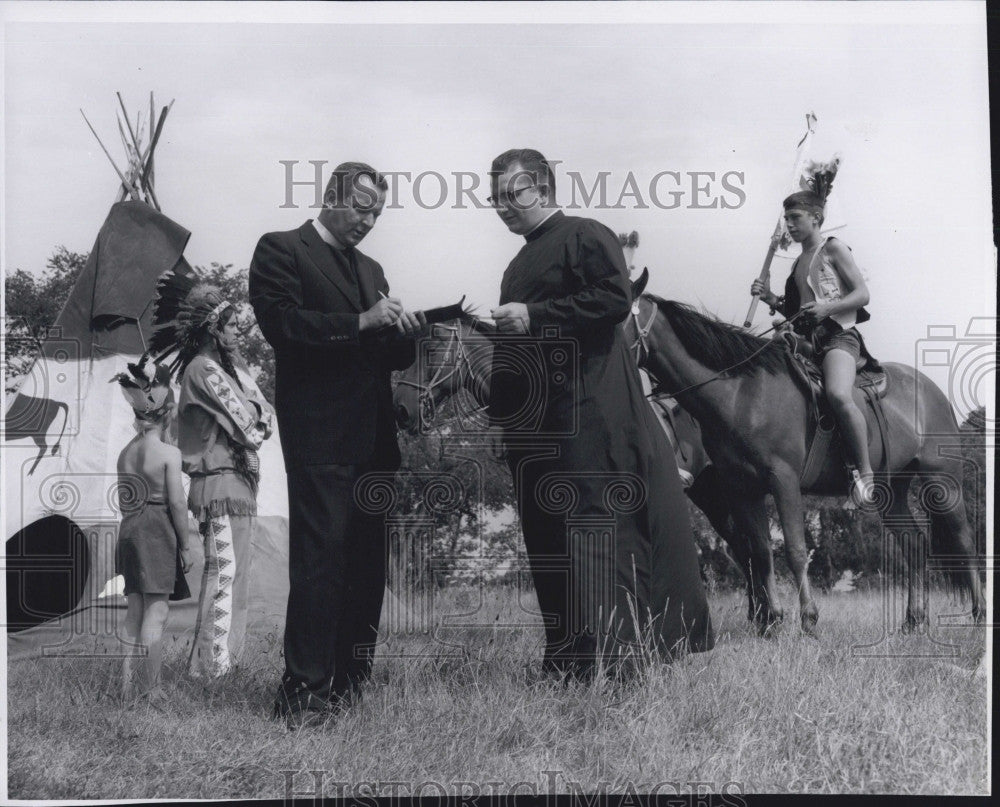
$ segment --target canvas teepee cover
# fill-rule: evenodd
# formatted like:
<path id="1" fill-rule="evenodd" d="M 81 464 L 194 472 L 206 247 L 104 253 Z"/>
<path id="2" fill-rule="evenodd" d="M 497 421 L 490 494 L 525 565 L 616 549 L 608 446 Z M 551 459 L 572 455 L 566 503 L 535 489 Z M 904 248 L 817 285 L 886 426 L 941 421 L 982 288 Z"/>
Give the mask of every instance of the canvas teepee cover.
<path id="1" fill-rule="evenodd" d="M 87 263 L 38 358 L 9 402 L 3 426 L 4 513 L 7 623 L 11 656 L 24 652 L 58 653 L 82 635 L 115 634 L 113 609 L 122 605 L 121 599 L 98 596 L 114 576 L 114 549 L 120 517 L 116 499 L 116 461 L 121 448 L 134 436 L 132 411 L 110 379 L 142 354 L 152 333 L 152 311 L 157 278 L 180 263 L 189 270 L 182 253 L 191 233 L 142 201 L 115 203 L 101 229 Z M 254 549 L 251 621 L 281 624 L 287 595 L 287 495 L 279 439 L 276 432 L 261 451 L 262 483 L 258 506 L 260 517 Z M 193 599 L 172 608 L 171 623 L 178 631 L 194 621 Z M 201 571 L 198 565 L 188 574 L 191 590 L 198 592 Z"/>

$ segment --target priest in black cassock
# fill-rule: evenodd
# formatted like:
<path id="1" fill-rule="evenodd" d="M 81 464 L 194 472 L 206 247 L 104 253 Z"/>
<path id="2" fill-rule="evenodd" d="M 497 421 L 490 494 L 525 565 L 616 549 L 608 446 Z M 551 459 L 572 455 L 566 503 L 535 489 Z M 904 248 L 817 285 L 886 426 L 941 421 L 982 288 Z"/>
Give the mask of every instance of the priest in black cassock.
<path id="1" fill-rule="evenodd" d="M 640 644 L 669 659 L 679 652 L 711 649 L 714 638 L 685 499 L 672 452 L 645 399 L 640 378 L 620 325 L 631 309 L 631 289 L 622 250 L 613 231 L 591 219 L 566 215 L 556 208 L 553 170 L 540 152 L 526 149 L 506 151 L 494 160 L 491 171 L 492 204 L 507 227 L 526 241 L 503 275 L 499 307 L 491 313 L 501 335 L 495 348 L 491 384 L 491 419 L 502 429 L 528 556 L 546 634 L 543 670 L 589 678 L 599 661 L 628 670 Z"/>

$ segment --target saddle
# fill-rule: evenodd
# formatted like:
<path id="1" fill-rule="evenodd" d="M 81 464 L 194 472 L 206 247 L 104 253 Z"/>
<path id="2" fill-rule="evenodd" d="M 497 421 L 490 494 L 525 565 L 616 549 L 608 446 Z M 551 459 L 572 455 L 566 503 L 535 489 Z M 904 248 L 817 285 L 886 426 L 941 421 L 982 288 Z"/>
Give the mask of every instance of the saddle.
<path id="1" fill-rule="evenodd" d="M 811 388 L 812 395 L 819 400 L 823 400 L 825 391 L 822 368 L 814 359 L 814 350 L 811 340 L 793 331 L 786 331 L 781 334 L 781 338 L 785 340 L 795 361 L 793 367 L 800 375 L 800 380 Z M 858 358 L 855 388 L 865 390 L 870 387 L 878 400 L 884 398 L 888 390 L 888 376 L 880 364 L 866 351 Z"/>
<path id="2" fill-rule="evenodd" d="M 791 358 L 789 365 L 793 374 L 808 393 L 811 402 L 812 420 L 815 426 L 800 481 L 803 488 L 808 488 L 815 482 L 821 471 L 836 429 L 836 420 L 832 416 L 826 399 L 822 368 L 814 359 L 814 348 L 811 340 L 793 331 L 785 331 L 780 336 L 785 341 Z M 889 392 L 889 377 L 885 370 L 868 352 L 862 340 L 862 354 L 858 360 L 854 387 L 862 393 L 865 400 L 872 411 L 881 441 L 885 468 L 890 468 L 888 428 L 881 402 Z"/>

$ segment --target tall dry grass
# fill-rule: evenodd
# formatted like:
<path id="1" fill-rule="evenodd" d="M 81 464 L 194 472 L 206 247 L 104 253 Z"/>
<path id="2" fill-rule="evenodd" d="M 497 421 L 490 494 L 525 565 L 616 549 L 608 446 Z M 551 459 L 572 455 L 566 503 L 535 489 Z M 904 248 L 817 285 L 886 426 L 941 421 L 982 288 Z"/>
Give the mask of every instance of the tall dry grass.
<path id="1" fill-rule="evenodd" d="M 551 792 L 729 792 L 734 800 L 743 792 L 988 793 L 987 681 L 971 674 L 983 647 L 982 629 L 934 627 L 934 638 L 955 644 L 957 658 L 933 657 L 945 650 L 928 637 L 896 637 L 859 658 L 856 648 L 881 636 L 881 599 L 876 593 L 822 596 L 820 636 L 808 639 L 794 627 L 794 614 L 774 639 L 759 639 L 745 621 L 745 603 L 738 593 L 712 597 L 718 647 L 670 665 L 656 665 L 638 681 L 563 686 L 539 675 L 542 631 L 518 606 L 511 589 L 487 590 L 475 619 L 487 627 L 439 627 L 436 634 L 392 635 L 380 651 L 363 703 L 326 726 L 290 731 L 267 717 L 281 668 L 279 637 L 263 637 L 244 667 L 206 688 L 184 676 L 182 647 L 170 649 L 165 671 L 166 706 L 125 705 L 115 697 L 119 662 L 105 658 L 38 659 L 12 662 L 8 671 L 9 797 L 22 799 L 287 797 L 290 791 L 331 795 L 497 795 Z M 469 611 L 479 594 L 451 589 L 443 593 L 438 613 Z M 942 593 L 932 601 L 934 614 L 958 613 L 964 607 Z M 528 621 L 530 627 L 508 628 L 499 625 Z"/>

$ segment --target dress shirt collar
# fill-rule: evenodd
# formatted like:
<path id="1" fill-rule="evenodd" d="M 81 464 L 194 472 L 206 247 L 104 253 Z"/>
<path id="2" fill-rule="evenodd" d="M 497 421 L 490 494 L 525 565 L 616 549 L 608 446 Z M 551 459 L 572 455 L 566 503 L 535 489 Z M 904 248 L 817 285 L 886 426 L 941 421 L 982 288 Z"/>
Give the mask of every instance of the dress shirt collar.
<path id="1" fill-rule="evenodd" d="M 312 220 L 313 226 L 323 241 L 335 249 L 342 251 L 346 248 L 341 244 L 337 240 L 323 224 L 317 218 Z"/>

